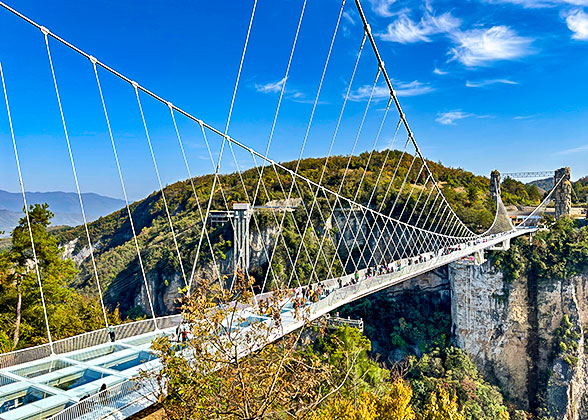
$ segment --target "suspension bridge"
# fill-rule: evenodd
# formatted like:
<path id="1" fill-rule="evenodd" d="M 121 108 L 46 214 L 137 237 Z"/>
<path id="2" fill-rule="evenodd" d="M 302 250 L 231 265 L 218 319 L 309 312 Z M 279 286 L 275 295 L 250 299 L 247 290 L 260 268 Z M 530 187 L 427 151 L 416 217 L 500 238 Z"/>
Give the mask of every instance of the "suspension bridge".
<path id="1" fill-rule="evenodd" d="M 262 217 L 273 231 L 256 252 L 268 267 L 261 275 L 257 274 L 259 297 L 270 294 L 272 288 L 301 290 L 318 285 L 327 292 L 308 307 L 310 321 L 351 302 L 447 264 L 488 250 L 508 249 L 511 239 L 536 232 L 541 214 L 569 180 L 569 173 L 556 175 L 554 187 L 538 207 L 514 227 L 500 198 L 500 180 L 493 177 L 490 188 L 497 207 L 492 225 L 480 233 L 463 222 L 445 196 L 430 164 L 423 156 L 400 103 L 360 1 L 342 2 L 334 21 L 316 91 L 302 138 L 297 160 L 287 165 L 271 159 L 270 152 L 282 106 L 308 1 L 303 0 L 265 149 L 261 152 L 249 146 L 247 139 L 237 139 L 228 134 L 258 4 L 254 0 L 225 125 L 221 129 L 177 106 L 2 2 L 2 19 L 17 19 L 37 30 L 44 48 L 82 217 L 93 282 L 101 302 L 104 328 L 61 340 L 53 340 L 43 288 L 43 273 L 38 264 L 19 154 L 19 132 L 12 119 L 11 98 L 16 96 L 0 62 L 3 96 L 33 254 L 31 266 L 39 287 L 47 336 L 45 344 L 0 355 L 0 419 L 83 419 L 124 418 L 153 403 L 148 386 L 136 380 L 139 370 L 158 369 L 158 361 L 149 350 L 154 337 L 174 334 L 183 317 L 180 313 L 163 316 L 155 311 L 153 291 L 148 281 L 141 242 L 120 159 L 108 101 L 103 88 L 105 73 L 123 82 L 133 93 L 157 181 L 179 274 L 189 295 L 202 276 L 210 276 L 226 289 L 232 287 L 237 269 L 250 275 L 251 230 L 262 231 Z M 95 83 L 94 99 L 99 103 L 123 197 L 145 301 L 146 320 L 110 326 L 104 296 L 107 288 L 96 267 L 97 250 L 86 215 L 70 133 L 52 53 L 55 44 L 62 44 L 86 60 Z M 300 168 L 313 124 L 337 38 L 341 36 L 341 19 L 348 9 L 360 16 L 362 29 L 331 138 L 328 142 L 328 153 L 310 177 Z M 176 209 L 166 195 L 144 105 L 147 99 L 167 109 L 192 194 L 197 222 L 189 234 L 196 239 L 189 256 L 183 255 L 182 243 L 187 234 L 177 226 Z M 329 167 L 361 61 L 366 55 L 375 74 L 354 139 L 333 184 Z M 209 155 L 213 174 L 208 185 L 198 185 L 186 153 L 179 118 L 200 132 L 201 140 Z M 352 158 L 358 151 L 368 113 L 374 109 L 376 92 L 382 83 L 388 97 L 374 136 L 369 136 L 367 160 L 357 167 Z M 214 228 L 229 225 L 234 235 L 230 266 L 208 251 L 215 245 Z M 296 315 L 292 299 L 282 301 L 281 328 L 274 340 L 301 327 L 303 323 Z M 226 159 L 235 169 L 239 201 L 227 196 Z M 379 160 L 374 159 L 382 135 L 394 138 Z M 286 226 L 302 239 L 294 246 L 288 241 Z M 263 320 L 253 307 L 242 310 L 252 320 Z M 246 168 L 239 166 L 243 155 L 251 160 Z M 248 325 L 232 325 L 233 329 L 247 331 Z M 303 216 L 302 223 L 295 221 L 295 213 Z M 254 173 L 254 183 L 243 175 Z M 368 172 L 376 178 L 368 183 Z"/>

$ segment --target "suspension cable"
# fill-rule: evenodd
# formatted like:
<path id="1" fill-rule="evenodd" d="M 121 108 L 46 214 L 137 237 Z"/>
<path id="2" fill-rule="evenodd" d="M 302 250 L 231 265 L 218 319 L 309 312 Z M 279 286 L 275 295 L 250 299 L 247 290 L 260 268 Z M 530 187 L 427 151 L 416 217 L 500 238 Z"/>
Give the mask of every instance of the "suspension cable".
<path id="1" fill-rule="evenodd" d="M 23 200 L 30 241 L 33 254 L 35 271 L 40 293 L 41 301 L 43 309 L 45 324 L 47 332 L 48 341 L 51 353 L 54 354 L 53 343 L 49 325 L 48 316 L 44 295 L 36 250 L 27 200 L 25 191 L 16 141 L 13 126 L 9 104 L 2 65 L 0 61 L 0 75 L 2 80 L 2 84 L 7 112 L 14 153 L 22 196 Z"/>
<path id="2" fill-rule="evenodd" d="M 282 84 L 279 97 L 270 132 L 266 147 L 265 158 L 267 159 L 270 147 L 273 137 L 282 101 L 288 79 L 292 61 L 296 47 L 299 34 L 306 8 L 307 0 L 304 0 L 293 42 L 290 54 Z M 257 197 L 266 161 L 264 160 L 262 164 L 260 176 L 258 181 L 253 200 L 252 205 L 254 205 Z"/>
<path id="3" fill-rule="evenodd" d="M 51 53 L 47 33 L 43 31 L 46 48 L 48 57 L 58 105 L 66 141 L 72 170 L 79 202 L 85 230 L 86 236 L 88 243 L 93 271 L 97 286 L 106 329 L 109 327 L 107 315 L 105 307 L 94 255 L 94 251 L 89 232 L 87 220 L 80 188 L 75 164 L 63 110 Z"/>
<path id="4" fill-rule="evenodd" d="M 142 105 L 140 99 L 138 90 L 135 84 L 134 89 L 139 109 L 146 136 L 155 171 L 164 205 L 166 212 L 169 225 L 175 247 L 177 254 L 177 256 L 185 286 L 188 285 L 181 255 L 170 212 L 160 175 L 152 144 L 146 122 Z"/>
<path id="5" fill-rule="evenodd" d="M 204 216 L 196 190 L 194 182 L 183 144 L 176 121 L 173 107 L 170 102 L 169 107 L 172 120 L 182 155 L 196 202 L 199 215 L 202 221 L 202 228 L 206 236 L 207 240 L 212 249 L 210 238 L 206 229 L 206 220 Z M 187 296 L 190 296 L 190 288 L 195 274 L 195 270 L 201 248 L 203 235 L 201 235 L 199 239 L 195 256 L 195 261 L 190 276 L 187 287 Z M 213 263 L 216 267 L 216 263 L 214 253 L 212 253 Z M 219 272 L 219 282 L 223 281 L 221 280 Z"/>
<path id="6" fill-rule="evenodd" d="M 313 122 L 316 109 L 318 104 L 324 81 L 330 60 L 333 48 L 338 31 L 346 0 L 342 0 L 342 1 L 338 16 L 333 33 L 323 69 L 313 104 L 311 112 L 304 136 L 294 172 L 290 171 L 293 175 L 293 183 L 290 189 L 287 201 L 291 198 L 291 194 L 294 187 L 294 181 L 298 173 L 300 165 L 310 131 Z M 284 212 L 279 228 L 279 232 L 282 231 L 285 218 L 285 214 Z M 276 249 L 275 245 L 269 263 L 271 266 Z M 265 286 L 267 279 L 267 272 L 264 281 L 264 286 Z M 292 268 L 294 271 L 297 260 L 296 259 L 294 265 Z M 302 231 L 304 235 L 306 229 Z"/>
<path id="7" fill-rule="evenodd" d="M 138 240 L 127 193 L 116 146 L 106 105 L 105 102 L 102 88 L 96 65 L 97 63 L 93 57 L 89 57 L 92 64 L 102 105 L 107 126 L 112 149 L 123 194 L 133 237 L 142 276 L 155 329 L 158 330 L 158 325 L 151 295 L 140 250 Z"/>

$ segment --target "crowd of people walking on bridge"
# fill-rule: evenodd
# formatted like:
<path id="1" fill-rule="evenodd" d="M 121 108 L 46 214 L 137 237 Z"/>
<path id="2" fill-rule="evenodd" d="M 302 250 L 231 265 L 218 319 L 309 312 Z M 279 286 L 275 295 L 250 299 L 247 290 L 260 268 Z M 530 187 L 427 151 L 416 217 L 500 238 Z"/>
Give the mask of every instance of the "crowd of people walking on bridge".
<path id="1" fill-rule="evenodd" d="M 464 243 L 456 244 L 440 248 L 436 251 L 425 252 L 413 257 L 408 257 L 385 264 L 367 267 L 365 270 L 357 270 L 350 276 L 346 276 L 338 277 L 336 282 L 327 280 L 313 285 L 305 286 L 301 286 L 292 290 L 293 296 L 293 306 L 297 315 L 301 307 L 314 303 L 316 303 L 325 298 L 338 289 L 342 289 L 346 287 L 358 284 L 361 281 L 377 276 L 389 274 L 400 271 L 406 267 L 425 263 L 432 260 L 437 257 L 450 255 L 455 252 L 464 250 L 471 247 L 487 242 L 500 236 L 500 234 L 494 234 L 486 237 L 476 238 Z M 365 278 L 360 278 L 363 273 Z"/>

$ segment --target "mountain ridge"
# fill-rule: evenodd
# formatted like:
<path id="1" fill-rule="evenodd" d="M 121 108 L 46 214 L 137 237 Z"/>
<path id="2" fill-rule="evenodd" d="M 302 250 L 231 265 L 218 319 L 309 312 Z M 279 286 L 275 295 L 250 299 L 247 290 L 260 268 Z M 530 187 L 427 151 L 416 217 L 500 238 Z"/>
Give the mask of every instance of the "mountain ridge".
<path id="1" fill-rule="evenodd" d="M 52 221 L 52 226 L 77 226 L 83 222 L 77 193 L 60 191 L 40 192 L 32 192 L 30 191 L 26 193 L 27 202 L 30 204 L 41 203 L 48 203 L 50 209 L 55 215 Z M 6 237 L 16 225 L 22 216 L 23 202 L 21 193 L 16 193 L 3 190 L 0 190 L 0 231 L 5 231 L 0 237 Z M 82 197 L 84 204 L 84 208 L 88 222 L 96 220 L 100 217 L 108 215 L 121 208 L 125 205 L 123 200 L 101 195 L 93 192 L 82 193 Z"/>

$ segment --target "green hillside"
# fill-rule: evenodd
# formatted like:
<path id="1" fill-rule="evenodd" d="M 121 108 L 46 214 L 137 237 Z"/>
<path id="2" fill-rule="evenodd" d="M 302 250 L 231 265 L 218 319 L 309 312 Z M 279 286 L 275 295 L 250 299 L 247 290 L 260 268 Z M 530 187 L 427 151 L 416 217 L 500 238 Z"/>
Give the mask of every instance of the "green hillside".
<path id="1" fill-rule="evenodd" d="M 97 267 L 102 286 L 107 292 L 106 300 L 112 307 L 119 303 L 123 313 L 131 310 L 142 283 L 133 236 L 126 209 L 122 209 L 90 224 L 90 235 L 95 246 Z M 367 204 L 380 174 L 380 167 L 385 166 L 369 206 L 389 213 L 413 160 L 413 156 L 395 151 L 382 151 L 373 153 L 370 160 L 368 152 L 352 157 L 346 176 L 347 156 L 330 157 L 322 184 L 336 192 L 340 187 L 342 196 L 353 197 L 361 183 L 357 201 Z M 158 190 L 146 198 L 130 205 L 144 263 L 150 281 L 154 284 L 154 295 L 161 297 L 181 272 L 161 195 Z M 489 179 L 458 168 L 451 168 L 429 161 L 428 164 L 448 200 L 471 229 L 481 232 L 488 228 L 493 221 L 495 205 L 489 195 Z M 189 276 L 196 254 L 202 223 L 190 181 L 186 180 L 166 186 L 165 195 L 171 212 L 185 271 Z M 300 278 L 325 278 L 334 255 L 335 244 L 323 243 L 324 253 L 319 254 L 320 238 L 332 206 L 347 206 L 319 193 L 315 208 L 311 216 L 313 230 L 304 239 L 304 250 L 294 269 Z M 303 207 L 299 206 L 294 212 L 288 213 L 284 220 L 284 240 L 279 242 L 272 266 L 274 270 L 269 277 L 270 285 L 286 280 L 291 272 L 291 262 L 287 254 L 296 255 L 307 218 Z M 250 200 L 255 194 L 260 168 L 252 168 L 240 174 L 223 174 L 219 179 L 222 191 L 217 184 L 211 210 L 223 210 L 235 203 Z M 232 248 L 232 231 L 229 225 L 208 228 L 211 244 L 204 240 L 199 258 L 199 268 L 213 260 L 223 262 Z M 291 174 L 281 169 L 266 166 L 256 205 L 287 198 L 291 184 Z M 541 197 L 536 187 L 509 180 L 504 185 L 505 203 L 537 204 Z M 416 160 L 410 173 L 410 181 L 420 188 L 409 188 L 408 182 L 404 187 L 392 214 L 397 216 L 407 200 L 407 208 L 412 208 L 426 178 L 423 171 L 418 178 L 420 163 Z M 83 226 L 58 230 L 52 232 L 62 246 L 78 238 L 74 252 L 79 252 L 87 243 Z M 300 162 L 299 174 L 314 181 L 319 181 L 325 158 L 308 158 Z M 200 206 L 205 212 L 214 176 L 206 175 L 193 179 Z M 95 292 L 89 258 L 85 258 L 74 286 Z M 259 211 L 250 225 L 254 231 L 278 226 L 277 217 L 269 211 Z M 291 198 L 303 198 L 306 203 L 311 203 L 314 192 L 307 183 L 297 182 Z M 254 267 L 251 273 L 262 283 L 267 267 Z M 393 186 L 386 198 L 386 190 L 398 165 L 398 169 Z M 156 298 L 156 312 L 165 313 L 164 303 Z M 296 162 L 283 163 L 286 168 L 295 169 Z M 332 271 L 340 272 L 342 266 L 335 264 Z M 316 270 L 312 271 L 312 265 L 317 258 Z"/>

